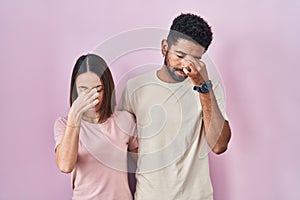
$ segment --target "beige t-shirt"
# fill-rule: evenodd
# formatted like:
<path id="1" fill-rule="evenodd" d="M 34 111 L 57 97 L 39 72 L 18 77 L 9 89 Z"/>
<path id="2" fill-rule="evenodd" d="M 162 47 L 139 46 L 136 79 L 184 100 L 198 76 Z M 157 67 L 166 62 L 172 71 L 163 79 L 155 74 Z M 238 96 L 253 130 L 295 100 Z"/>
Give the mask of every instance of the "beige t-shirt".
<path id="1" fill-rule="evenodd" d="M 209 200 L 213 199 L 213 191 L 209 174 L 209 169 L 208 154 L 209 150 L 204 137 L 204 126 L 202 120 L 202 110 L 199 98 L 199 94 L 193 90 L 193 86 L 188 77 L 184 82 L 176 83 L 166 83 L 158 79 L 155 71 L 129 80 L 120 100 L 119 109 L 128 111 L 134 114 L 136 118 L 138 135 L 139 149 L 139 154 L 136 173 L 137 183 L 135 197 L 136 200 L 151 200 L 155 199 L 172 200 Z M 222 90 L 219 84 L 213 82 L 213 89 L 221 111 L 226 120 L 224 101 Z"/>

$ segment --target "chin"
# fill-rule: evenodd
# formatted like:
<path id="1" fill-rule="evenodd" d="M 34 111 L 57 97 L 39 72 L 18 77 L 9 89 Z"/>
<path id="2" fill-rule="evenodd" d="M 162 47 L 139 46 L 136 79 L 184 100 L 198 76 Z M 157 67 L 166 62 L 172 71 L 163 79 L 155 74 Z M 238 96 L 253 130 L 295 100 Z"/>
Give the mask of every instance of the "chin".
<path id="1" fill-rule="evenodd" d="M 184 81 L 187 77 L 188 76 L 177 76 L 172 78 L 174 79 L 174 80 L 178 82 L 180 82 Z"/>
<path id="2" fill-rule="evenodd" d="M 90 116 L 95 116 L 96 114 L 96 113 L 95 109 L 90 109 L 86 111 L 85 114 L 87 116 L 92 117 Z"/>

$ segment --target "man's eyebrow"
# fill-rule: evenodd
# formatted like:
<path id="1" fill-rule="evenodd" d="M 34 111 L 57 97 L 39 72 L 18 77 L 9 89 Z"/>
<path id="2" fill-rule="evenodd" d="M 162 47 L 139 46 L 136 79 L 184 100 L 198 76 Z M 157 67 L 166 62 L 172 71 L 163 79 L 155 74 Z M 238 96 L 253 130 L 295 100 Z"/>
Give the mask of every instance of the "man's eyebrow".
<path id="1" fill-rule="evenodd" d="M 175 50 L 175 52 L 180 54 L 184 56 L 188 55 L 187 54 L 179 50 Z M 191 56 L 194 57 L 196 59 L 200 59 L 203 57 L 201 56 L 197 57 L 199 56 Z"/>
<path id="2" fill-rule="evenodd" d="M 199 56 L 192 56 L 196 59 L 200 59 L 199 60 L 203 57 L 201 56 L 197 57 Z"/>
<path id="3" fill-rule="evenodd" d="M 179 50 L 175 50 L 175 52 L 183 55 L 187 55 L 187 54 Z"/>

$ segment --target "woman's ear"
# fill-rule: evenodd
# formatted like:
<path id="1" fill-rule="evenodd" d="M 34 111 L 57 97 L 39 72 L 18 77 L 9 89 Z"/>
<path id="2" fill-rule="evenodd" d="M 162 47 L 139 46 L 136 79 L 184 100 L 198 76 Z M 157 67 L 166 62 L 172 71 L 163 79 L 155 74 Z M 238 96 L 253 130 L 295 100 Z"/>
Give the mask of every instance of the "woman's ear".
<path id="1" fill-rule="evenodd" d="M 168 44 L 166 39 L 163 39 L 161 43 L 161 51 L 163 56 L 166 56 L 168 47 Z"/>

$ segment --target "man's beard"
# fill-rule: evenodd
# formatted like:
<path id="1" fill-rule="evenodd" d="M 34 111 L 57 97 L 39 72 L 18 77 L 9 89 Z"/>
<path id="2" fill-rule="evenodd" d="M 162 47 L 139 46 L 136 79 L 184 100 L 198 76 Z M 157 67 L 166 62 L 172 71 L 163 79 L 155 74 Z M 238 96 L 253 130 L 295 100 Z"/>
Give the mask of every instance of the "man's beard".
<path id="1" fill-rule="evenodd" d="M 177 82 L 181 82 L 185 80 L 188 76 L 180 76 L 174 73 L 177 71 L 179 71 L 183 72 L 183 70 L 177 67 L 171 67 L 168 62 L 167 59 L 167 57 L 168 53 L 167 53 L 164 60 L 164 65 L 165 65 L 168 72 L 170 76 L 173 80 Z"/>

